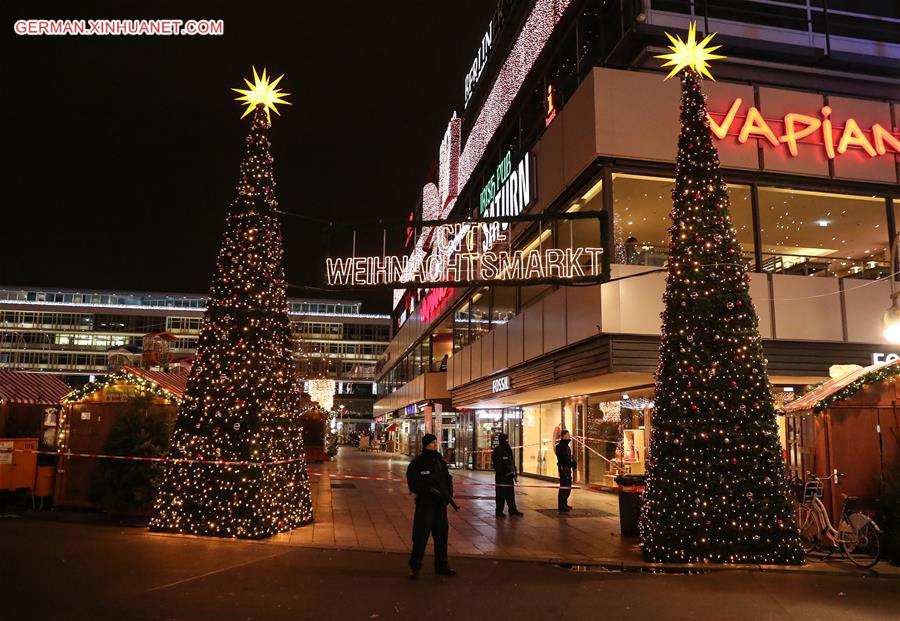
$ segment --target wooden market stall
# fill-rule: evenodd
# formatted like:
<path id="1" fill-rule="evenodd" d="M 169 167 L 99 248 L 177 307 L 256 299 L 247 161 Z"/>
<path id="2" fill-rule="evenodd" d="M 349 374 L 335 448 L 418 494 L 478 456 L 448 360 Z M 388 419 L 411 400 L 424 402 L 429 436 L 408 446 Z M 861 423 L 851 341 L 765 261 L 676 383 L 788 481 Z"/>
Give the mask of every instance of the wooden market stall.
<path id="1" fill-rule="evenodd" d="M 830 380 L 783 407 L 785 417 L 787 462 L 790 473 L 803 479 L 808 471 L 820 476 L 827 476 L 836 471 L 847 475 L 825 485 L 824 503 L 830 512 L 833 523 L 838 524 L 844 495 L 865 498 L 880 498 L 884 478 L 900 457 L 900 430 L 898 406 L 900 399 L 900 361 L 892 361 L 855 370 Z"/>
<path id="2" fill-rule="evenodd" d="M 33 451 L 55 449 L 60 401 L 71 389 L 57 375 L 51 374 L 0 369 L 0 490 L 27 490 L 34 496 L 43 497 L 52 495 L 52 482 L 55 469 L 55 456 L 39 455 Z"/>
<path id="3" fill-rule="evenodd" d="M 59 458 L 55 488 L 54 501 L 57 506 L 96 507 L 90 497 L 91 482 L 98 469 L 99 459 L 82 457 L 66 456 L 65 452 L 85 454 L 101 454 L 118 416 L 131 407 L 136 396 L 147 398 L 150 411 L 162 413 L 170 423 L 174 422 L 185 389 L 187 378 L 183 375 L 124 366 L 118 371 L 69 393 L 62 399 L 63 409 L 60 421 Z"/>
<path id="4" fill-rule="evenodd" d="M 55 427 L 57 410 L 61 399 L 72 390 L 55 374 L 0 369 L 0 437 L 33 437 L 42 438 L 46 426 Z"/>

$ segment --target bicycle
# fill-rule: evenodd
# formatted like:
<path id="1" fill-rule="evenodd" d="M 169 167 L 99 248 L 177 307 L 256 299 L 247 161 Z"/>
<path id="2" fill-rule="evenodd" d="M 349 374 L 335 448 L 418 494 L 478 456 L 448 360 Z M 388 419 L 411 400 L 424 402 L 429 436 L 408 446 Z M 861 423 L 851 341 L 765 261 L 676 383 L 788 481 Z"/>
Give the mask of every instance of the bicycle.
<path id="1" fill-rule="evenodd" d="M 840 546 L 849 560 L 856 565 L 863 568 L 871 567 L 879 561 L 881 549 L 881 529 L 873 519 L 864 513 L 852 510 L 852 506 L 857 502 L 858 498 L 844 495 L 841 518 L 837 530 L 832 524 L 826 508 L 821 500 L 824 492 L 824 482 L 844 475 L 835 470 L 830 476 L 822 478 L 808 473 L 803 490 L 803 499 L 798 510 L 798 525 L 800 532 L 802 546 L 807 554 L 817 549 L 832 553 Z M 831 543 L 830 550 L 822 547 L 829 539 Z"/>

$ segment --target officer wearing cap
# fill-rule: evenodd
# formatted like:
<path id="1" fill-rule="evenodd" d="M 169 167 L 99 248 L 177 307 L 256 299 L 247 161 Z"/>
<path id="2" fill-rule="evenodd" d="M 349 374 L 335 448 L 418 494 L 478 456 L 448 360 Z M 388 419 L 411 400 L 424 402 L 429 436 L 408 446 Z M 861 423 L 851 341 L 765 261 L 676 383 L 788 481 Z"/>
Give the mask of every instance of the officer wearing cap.
<path id="1" fill-rule="evenodd" d="M 512 448 L 509 444 L 507 434 L 501 433 L 498 438 L 499 443 L 492 453 L 492 464 L 495 474 L 496 517 L 500 518 L 505 517 L 504 506 L 508 506 L 510 516 L 522 516 L 516 505 L 514 485 L 518 478 L 514 455 Z"/>
<path id="2" fill-rule="evenodd" d="M 448 503 L 458 512 L 459 508 L 453 498 L 453 485 L 448 466 L 438 451 L 438 441 L 436 435 L 426 433 L 422 439 L 423 451 L 411 461 L 407 469 L 407 480 L 410 493 L 416 495 L 412 537 L 413 545 L 409 561 L 410 578 L 418 578 L 429 536 L 433 538 L 435 558 L 435 574 L 446 576 L 454 576 L 457 572 L 448 566 L 448 534 L 449 528 L 447 512 Z"/>

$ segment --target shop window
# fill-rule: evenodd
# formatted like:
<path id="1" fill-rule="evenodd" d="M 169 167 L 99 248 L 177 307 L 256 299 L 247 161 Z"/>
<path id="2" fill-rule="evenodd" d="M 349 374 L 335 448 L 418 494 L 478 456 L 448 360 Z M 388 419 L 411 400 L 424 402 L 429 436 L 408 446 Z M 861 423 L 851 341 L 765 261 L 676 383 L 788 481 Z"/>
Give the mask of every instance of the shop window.
<path id="1" fill-rule="evenodd" d="M 887 229 L 885 203 L 883 198 L 831 194 L 776 188 L 759 188 L 760 235 L 763 259 L 763 272 L 809 276 L 829 276 L 874 279 L 884 277 L 889 273 L 889 235 Z"/>
<path id="2" fill-rule="evenodd" d="M 421 343 L 415 347 L 410 355 L 412 359 L 412 377 L 418 376 L 423 370 L 422 345 Z"/>
<path id="3" fill-rule="evenodd" d="M 611 259 L 612 263 L 655 266 L 659 267 L 665 265 L 668 253 L 670 218 L 673 202 L 671 193 L 674 187 L 674 179 L 615 173 L 613 190 L 614 204 L 612 225 L 615 248 Z M 753 266 L 754 240 L 750 187 L 729 183 L 728 190 L 731 208 L 731 215 L 737 239 L 742 249 L 743 259 L 748 266 Z"/>
<path id="4" fill-rule="evenodd" d="M 509 444 L 514 447 L 519 447 L 523 444 L 522 439 L 522 408 L 508 408 L 504 410 L 504 428 L 509 437 Z M 514 448 L 514 454 L 516 457 L 518 471 L 522 470 L 520 458 L 520 449 Z"/>
<path id="5" fill-rule="evenodd" d="M 600 235 L 600 224 L 598 219 L 577 219 L 567 220 L 561 219 L 556 222 L 556 244 L 558 248 L 595 247 L 600 247 L 602 242 Z M 602 182 L 599 178 L 589 184 L 583 193 L 571 203 L 565 211 L 569 213 L 597 211 L 602 211 Z"/>
<path id="6" fill-rule="evenodd" d="M 540 222 L 529 242 L 525 244 L 522 250 L 526 253 L 538 249 L 543 250 L 554 247 L 553 230 L 552 226 L 547 226 Z M 521 287 L 520 305 L 520 310 L 524 309 L 538 301 L 554 290 L 554 285 L 529 285 Z"/>
<path id="7" fill-rule="evenodd" d="M 498 410 L 476 410 L 475 433 L 476 452 L 473 467 L 480 470 L 488 470 L 492 469 L 491 458 L 492 449 L 499 444 L 498 435 L 503 432 L 503 410 Z"/>
<path id="8" fill-rule="evenodd" d="M 470 304 L 470 342 L 474 342 L 480 335 L 489 331 L 490 327 L 490 311 L 491 293 L 490 288 L 485 287 L 473 294 Z"/>
<path id="9" fill-rule="evenodd" d="M 420 346 L 421 350 L 420 364 L 421 372 L 423 373 L 431 371 L 432 369 L 431 341 L 427 338 L 423 340 Z"/>
<path id="10" fill-rule="evenodd" d="M 654 403 L 648 396 L 633 396 L 612 401 L 605 397 L 589 397 L 584 427 L 585 461 L 585 478 L 591 485 L 615 486 L 614 477 L 618 472 L 645 474 Z"/>
<path id="11" fill-rule="evenodd" d="M 516 304 L 517 290 L 515 287 L 503 286 L 493 287 L 492 296 L 491 325 L 494 326 L 507 323 L 516 313 Z"/>
<path id="12" fill-rule="evenodd" d="M 555 452 L 555 446 L 559 439 L 562 428 L 562 409 L 559 401 L 544 403 L 522 407 L 522 436 L 523 450 L 522 471 L 527 473 L 554 477 L 558 476 L 557 463 Z"/>
<path id="13" fill-rule="evenodd" d="M 453 319 L 453 351 L 455 352 L 460 350 L 469 344 L 469 303 L 464 303 L 454 312 Z"/>
<path id="14" fill-rule="evenodd" d="M 621 433 L 620 410 L 619 402 L 602 401 L 596 398 L 591 398 L 588 402 L 586 414 L 584 443 L 587 479 L 588 483 L 596 485 L 613 486 L 615 482 L 611 479 L 615 474 L 616 453 L 620 443 Z"/>

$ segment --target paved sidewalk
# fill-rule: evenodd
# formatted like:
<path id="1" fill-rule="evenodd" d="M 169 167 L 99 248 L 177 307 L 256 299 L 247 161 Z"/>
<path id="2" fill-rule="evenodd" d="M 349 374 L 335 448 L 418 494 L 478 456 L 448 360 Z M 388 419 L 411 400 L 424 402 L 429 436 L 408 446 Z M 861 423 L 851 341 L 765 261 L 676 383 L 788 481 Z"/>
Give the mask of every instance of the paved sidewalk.
<path id="1" fill-rule="evenodd" d="M 748 569 L 797 572 L 813 574 L 844 574 L 900 578 L 900 569 L 882 561 L 872 570 L 863 570 L 840 558 L 810 562 L 800 567 L 665 565 L 647 563 L 642 559 L 637 538 L 621 538 L 618 515 L 618 500 L 615 494 L 576 489 L 569 500 L 576 510 L 561 516 L 555 511 L 557 490 L 551 483 L 520 476 L 516 502 L 525 517 L 499 519 L 495 517 L 493 473 L 453 470 L 455 492 L 462 508 L 457 514 L 450 509 L 450 556 L 466 556 L 643 570 L 707 571 L 715 569 Z M 405 471 L 410 458 L 395 454 L 364 453 L 352 448 L 342 448 L 337 460 L 324 464 L 310 464 L 311 480 L 316 522 L 312 525 L 273 537 L 269 541 L 275 544 L 407 553 L 411 545 L 411 522 L 415 504 L 405 485 Z M 346 479 L 326 475 L 355 475 L 399 479 L 395 481 Z"/>
<path id="2" fill-rule="evenodd" d="M 636 541 L 623 541 L 619 534 L 617 499 L 614 495 L 574 489 L 570 502 L 576 510 L 560 517 L 555 510 L 557 490 L 552 483 L 521 477 L 516 501 L 524 517 L 499 519 L 495 517 L 493 473 L 453 470 L 455 493 L 462 510 L 456 513 L 450 509 L 450 554 L 500 557 L 510 559 L 587 563 L 602 559 L 624 559 L 637 555 Z M 405 485 L 405 473 L 409 458 L 394 454 L 363 453 L 351 448 L 342 448 L 338 459 L 326 464 L 310 464 L 311 472 L 396 478 L 397 482 L 334 478 L 315 475 L 311 477 L 316 523 L 273 538 L 278 543 L 334 546 L 361 549 L 400 552 L 409 551 L 414 503 Z"/>

